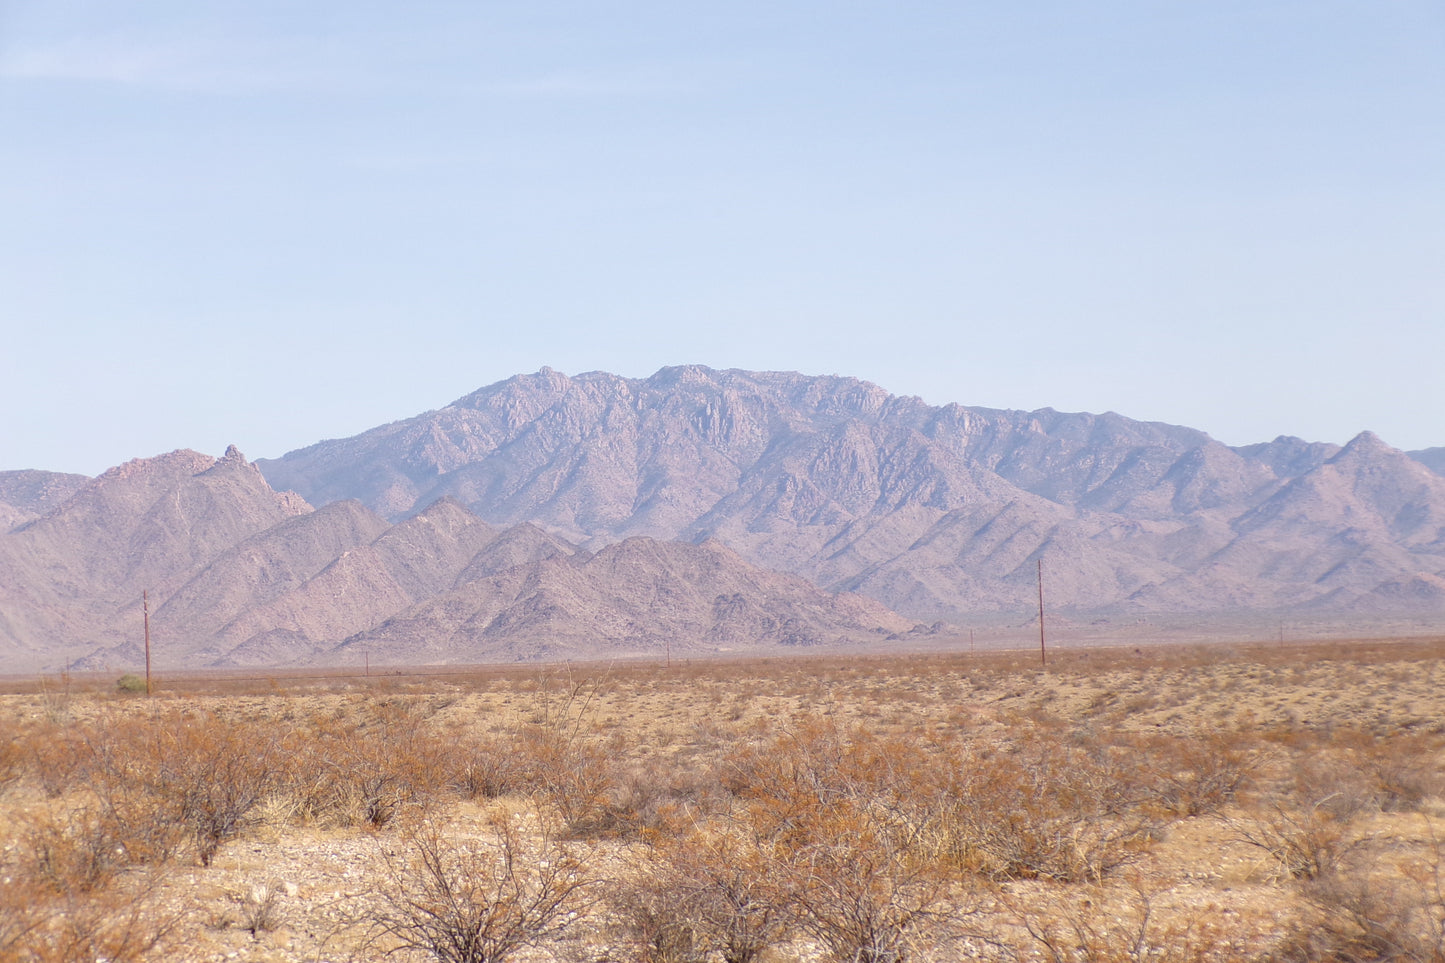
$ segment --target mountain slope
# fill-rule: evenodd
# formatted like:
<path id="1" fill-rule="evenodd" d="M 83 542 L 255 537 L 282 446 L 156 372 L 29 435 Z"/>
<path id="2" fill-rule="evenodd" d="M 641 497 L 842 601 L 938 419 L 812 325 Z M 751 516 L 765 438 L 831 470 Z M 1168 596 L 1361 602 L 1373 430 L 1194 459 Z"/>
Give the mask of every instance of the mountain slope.
<path id="1" fill-rule="evenodd" d="M 829 594 L 796 577 L 763 572 L 717 545 L 700 546 L 636 538 L 591 555 L 527 522 L 503 529 L 487 524 L 452 499 L 443 499 L 392 525 L 353 499 L 313 509 L 294 494 L 273 492 L 255 467 L 232 448 L 220 460 L 186 450 L 131 462 L 88 482 L 48 514 L 0 537 L 0 669 L 135 667 L 141 658 L 141 592 L 149 593 L 152 648 L 157 666 L 272 665 L 363 659 L 384 663 L 661 654 L 669 645 L 694 654 L 726 648 L 765 649 L 782 645 L 876 642 L 915 626 L 871 600 Z"/>
<path id="2" fill-rule="evenodd" d="M 1084 612 L 1333 606 L 1343 612 L 1384 586 L 1445 577 L 1445 559 L 1434 523 L 1445 503 L 1445 482 L 1374 438 L 1341 448 L 1289 438 L 1233 450 L 1192 429 L 1101 415 L 930 406 L 854 379 L 686 367 L 635 380 L 594 372 L 570 378 L 549 369 L 480 389 L 439 410 L 258 463 L 275 486 L 294 488 L 315 502 L 355 497 L 388 517 L 400 517 L 441 496 L 451 496 L 494 525 L 530 521 L 590 549 L 638 534 L 695 541 L 716 538 L 755 564 L 798 574 L 829 588 L 859 590 L 912 617 L 960 619 L 1026 606 L 1040 557 L 1048 570 L 1055 604 Z M 1440 609 L 1425 595 L 1404 593 L 1400 605 L 1429 613 Z M 1362 527 L 1351 512 L 1377 519 Z"/>
<path id="3" fill-rule="evenodd" d="M 0 532 L 4 532 L 48 513 L 82 488 L 91 480 L 83 475 L 33 470 L 0 472 Z"/>
<path id="4" fill-rule="evenodd" d="M 1411 451 L 1407 453 L 1410 457 L 1429 468 L 1438 475 L 1445 475 L 1445 447 L 1436 447 L 1421 450 Z"/>
<path id="5" fill-rule="evenodd" d="M 244 540 L 290 518 L 310 512 L 312 508 L 294 494 L 273 492 L 257 469 L 231 447 L 220 460 L 188 450 L 130 462 L 94 478 L 49 513 L 0 537 L 0 648 L 20 651 L 108 645 L 133 636 L 141 620 L 141 593 L 149 590 L 155 606 L 201 572 L 214 558 Z"/>
<path id="6" fill-rule="evenodd" d="M 827 594 L 800 578 L 758 570 L 715 541 L 697 545 L 638 537 L 608 546 L 586 558 L 551 556 L 461 585 L 348 640 L 343 648 L 353 662 L 361 652 L 377 653 L 390 661 L 476 661 L 614 657 L 738 649 L 747 650 L 884 641 L 914 625 L 861 596 Z"/>

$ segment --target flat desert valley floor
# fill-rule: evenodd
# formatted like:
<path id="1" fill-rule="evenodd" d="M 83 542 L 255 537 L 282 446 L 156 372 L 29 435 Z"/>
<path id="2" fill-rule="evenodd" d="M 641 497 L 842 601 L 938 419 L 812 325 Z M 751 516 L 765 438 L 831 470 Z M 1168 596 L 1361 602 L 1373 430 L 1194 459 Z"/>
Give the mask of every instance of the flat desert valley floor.
<path id="1" fill-rule="evenodd" d="M 949 961 L 1445 960 L 1445 637 L 1282 644 L 1099 647 L 1056 652 L 1045 669 L 1036 651 L 482 668 L 431 674 L 162 676 L 152 696 L 118 690 L 115 679 L 13 679 L 0 699 L 0 960 L 532 960 L 766 963 Z"/>

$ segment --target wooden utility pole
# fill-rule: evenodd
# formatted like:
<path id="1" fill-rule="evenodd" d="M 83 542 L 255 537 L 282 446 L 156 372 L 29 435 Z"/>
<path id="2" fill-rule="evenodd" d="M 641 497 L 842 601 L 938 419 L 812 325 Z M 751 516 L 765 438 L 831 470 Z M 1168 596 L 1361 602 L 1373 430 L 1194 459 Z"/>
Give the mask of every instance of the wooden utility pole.
<path id="1" fill-rule="evenodd" d="M 1046 668 L 1045 627 L 1044 620 L 1044 599 L 1042 583 L 1042 562 L 1041 558 L 1037 560 L 1038 583 L 1040 637 L 1041 665 Z"/>
<path id="2" fill-rule="evenodd" d="M 143 589 L 143 608 L 144 630 L 146 694 L 149 696 L 152 692 L 151 671 L 150 639 L 148 609 L 148 590 Z"/>

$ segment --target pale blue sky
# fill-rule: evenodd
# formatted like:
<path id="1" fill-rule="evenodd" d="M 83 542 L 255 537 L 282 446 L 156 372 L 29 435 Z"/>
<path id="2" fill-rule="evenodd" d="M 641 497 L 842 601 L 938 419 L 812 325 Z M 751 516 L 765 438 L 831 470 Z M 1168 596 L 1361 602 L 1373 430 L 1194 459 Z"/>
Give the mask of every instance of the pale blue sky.
<path id="1" fill-rule="evenodd" d="M 0 0 L 0 467 L 97 472 L 120 461 L 182 447 L 268 456 L 438 407 L 480 386 L 539 366 L 640 376 L 675 363 L 853 375 L 937 403 L 1098 411 L 1191 425 L 1234 445 L 1290 434 L 1340 443 L 1367 427 L 1402 449 L 1445 445 L 1445 8 L 1439 0 L 973 2 L 461 3 Z"/>

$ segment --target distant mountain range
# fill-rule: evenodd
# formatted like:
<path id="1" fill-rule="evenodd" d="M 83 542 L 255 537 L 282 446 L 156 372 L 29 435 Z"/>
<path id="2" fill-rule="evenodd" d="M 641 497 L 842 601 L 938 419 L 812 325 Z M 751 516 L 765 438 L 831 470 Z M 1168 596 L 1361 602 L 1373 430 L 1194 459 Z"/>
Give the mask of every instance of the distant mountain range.
<path id="1" fill-rule="evenodd" d="M 714 540 L 697 544 L 632 537 L 589 553 L 528 523 L 495 528 L 446 498 L 393 525 L 352 499 L 314 509 L 294 493 L 272 491 L 259 471 L 232 448 L 219 460 L 187 450 L 127 463 L 94 479 L 54 476 L 49 485 L 73 491 L 52 510 L 0 536 L 0 672 L 70 667 L 88 669 L 142 664 L 142 598 L 147 591 L 157 665 L 172 667 L 370 663 L 413 664 L 677 655 L 865 644 L 923 630 L 861 595 L 827 593 L 801 578 L 757 569 Z"/>
<path id="2" fill-rule="evenodd" d="M 651 653 L 674 641 L 683 650 L 877 642 L 924 631 L 919 624 L 1029 612 L 1042 559 L 1052 607 L 1072 617 L 1233 612 L 1445 617 L 1445 447 L 1405 454 L 1366 432 L 1342 447 L 1287 438 L 1231 449 L 1192 429 L 1105 415 L 930 406 L 854 379 L 683 367 L 635 380 L 597 372 L 570 378 L 548 369 L 481 389 L 439 410 L 249 465 L 234 449 L 218 460 L 187 451 L 133 462 L 93 479 L 35 471 L 0 474 L 0 667 L 119 658 L 134 641 L 142 588 L 152 593 L 153 626 L 186 664 L 253 664 L 304 661 L 470 661 Z"/>
<path id="3" fill-rule="evenodd" d="M 662 539 L 718 539 L 755 564 L 804 576 L 827 589 L 858 591 L 914 618 L 958 620 L 983 612 L 1027 610 L 1041 557 L 1054 604 L 1084 613 L 1303 608 L 1344 612 L 1445 610 L 1445 479 L 1429 469 L 1442 461 L 1440 448 L 1420 453 L 1418 462 L 1366 432 L 1342 448 L 1282 437 L 1266 444 L 1231 449 L 1192 429 L 1101 415 L 936 407 L 848 378 L 690 368 L 667 368 L 642 381 L 597 372 L 570 378 L 548 369 L 479 390 L 440 410 L 257 463 L 275 487 L 295 490 L 314 503 L 354 497 L 386 517 L 401 518 L 445 494 L 497 525 L 529 521 L 587 546 L 640 534 Z"/>

